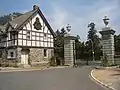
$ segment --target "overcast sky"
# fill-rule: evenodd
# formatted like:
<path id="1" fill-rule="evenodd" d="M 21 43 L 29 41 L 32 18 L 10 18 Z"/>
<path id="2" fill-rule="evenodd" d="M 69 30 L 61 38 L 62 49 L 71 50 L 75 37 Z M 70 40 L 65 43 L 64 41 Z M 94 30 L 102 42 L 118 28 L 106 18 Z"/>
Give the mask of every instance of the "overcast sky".
<path id="1" fill-rule="evenodd" d="M 81 40 L 86 40 L 87 38 L 88 29 L 87 26 L 90 22 L 94 22 L 96 24 L 96 28 L 99 32 L 103 26 L 104 27 L 103 21 L 102 20 L 105 15 L 107 15 L 110 19 L 110 26 L 114 29 L 116 30 L 116 34 L 119 34 L 120 32 L 120 0 L 0 0 L 0 16 L 6 14 L 14 12 L 21 12 L 23 13 L 31 10 L 33 5 L 36 4 L 40 7 L 41 11 L 42 11 L 49 22 L 52 28 L 53 28 L 55 32 L 57 28 L 58 29 L 59 29 L 63 27 L 67 27 L 65 26 L 69 23 L 72 27 L 71 33 L 80 36 Z"/>

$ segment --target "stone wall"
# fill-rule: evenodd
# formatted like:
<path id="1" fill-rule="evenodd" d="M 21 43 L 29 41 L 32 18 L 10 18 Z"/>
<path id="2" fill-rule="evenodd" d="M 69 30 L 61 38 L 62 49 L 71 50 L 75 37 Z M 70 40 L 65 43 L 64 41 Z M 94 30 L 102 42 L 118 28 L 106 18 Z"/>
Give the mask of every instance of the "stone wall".
<path id="1" fill-rule="evenodd" d="M 44 64 L 48 64 L 51 57 L 54 56 L 54 49 L 47 49 L 47 55 L 48 53 L 47 57 L 44 57 L 44 49 L 36 48 L 30 48 L 29 50 L 29 54 L 28 57 L 29 55 L 28 60 L 29 64 L 34 65 L 35 64 L 39 65 Z M 13 59 L 8 60 L 7 57 L 7 53 L 5 49 L 1 49 L 2 53 L 2 55 L 0 59 L 0 63 L 3 63 L 9 66 L 9 63 L 12 67 L 12 65 L 15 66 L 21 67 L 22 66 L 21 63 L 21 52 L 22 48 L 18 47 L 16 50 L 16 59 L 11 60 Z"/>
<path id="2" fill-rule="evenodd" d="M 21 52 L 22 48 L 18 47 L 17 49 L 16 58 L 18 66 L 22 65 L 21 64 Z"/>
<path id="3" fill-rule="evenodd" d="M 7 58 L 8 52 L 6 52 L 10 49 L 1 49 L 0 51 L 2 51 L 2 55 L 0 59 L 0 63 L 2 67 L 17 67 L 17 62 L 18 64 L 17 60 L 19 59 L 15 58 L 11 59 L 13 58 L 9 59 Z M 16 51 L 18 50 L 16 49 L 15 49 Z M 17 55 L 17 52 L 16 53 Z"/>
<path id="4" fill-rule="evenodd" d="M 64 53 L 65 65 L 73 65 L 74 61 L 73 50 L 73 43 L 75 43 L 75 40 L 65 40 L 64 45 Z"/>
<path id="5" fill-rule="evenodd" d="M 107 28 L 103 28 L 101 32 L 100 30 L 100 32 L 102 36 L 102 45 L 103 51 L 103 55 L 107 55 L 108 63 L 108 64 L 112 65 L 110 64 L 114 64 L 114 54 L 115 56 L 114 51 L 114 35 L 115 31 L 108 27 Z"/>
<path id="6" fill-rule="evenodd" d="M 54 55 L 54 50 L 52 49 L 47 49 L 48 51 L 47 55 L 48 53 L 48 57 L 44 57 L 44 49 L 32 48 L 31 47 L 29 54 L 29 61 L 30 61 L 32 65 L 36 65 L 37 63 L 37 65 L 44 64 L 48 64 L 49 63 L 49 59 Z"/>

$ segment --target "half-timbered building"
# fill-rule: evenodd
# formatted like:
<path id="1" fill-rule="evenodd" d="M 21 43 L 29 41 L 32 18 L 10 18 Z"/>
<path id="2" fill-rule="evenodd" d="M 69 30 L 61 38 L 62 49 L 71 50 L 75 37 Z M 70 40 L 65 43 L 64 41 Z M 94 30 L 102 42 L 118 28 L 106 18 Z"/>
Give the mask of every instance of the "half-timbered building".
<path id="1" fill-rule="evenodd" d="M 50 58 L 54 55 L 54 35 L 55 35 L 53 30 L 46 19 L 41 11 L 37 5 L 34 5 L 33 8 L 33 10 L 26 13 L 18 17 L 7 23 L 6 27 L 3 33 L 1 34 L 0 35 L 0 58 L 4 59 L 5 60 L 12 61 L 12 60 L 16 61 L 18 65 L 22 65 L 37 64 L 48 63 Z"/>

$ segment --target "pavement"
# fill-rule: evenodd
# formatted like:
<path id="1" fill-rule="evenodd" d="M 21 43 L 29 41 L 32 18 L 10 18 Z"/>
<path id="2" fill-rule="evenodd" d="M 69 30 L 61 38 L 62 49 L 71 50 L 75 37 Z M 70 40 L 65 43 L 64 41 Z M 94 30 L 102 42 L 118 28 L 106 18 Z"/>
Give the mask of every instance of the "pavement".
<path id="1" fill-rule="evenodd" d="M 94 67 L 85 66 L 81 66 L 83 67 L 75 68 L 71 67 L 65 68 L 58 68 L 46 70 L 39 71 L 15 72 L 11 72 L 3 73 L 5 72 L 0 72 L 0 90 L 108 90 L 107 88 L 103 87 L 91 80 L 91 78 L 89 76 L 90 73 L 93 68 Z"/>
<path id="2" fill-rule="evenodd" d="M 99 83 L 103 85 L 112 90 L 120 90 L 120 68 L 110 68 L 104 69 L 106 68 L 102 68 L 98 69 L 93 69 L 91 73 L 91 75 L 94 79 L 95 80 Z"/>
<path id="3" fill-rule="evenodd" d="M 26 71 L 31 71 L 44 70 L 56 68 L 65 68 L 69 66 L 62 66 L 52 67 L 48 67 L 44 66 L 42 67 L 27 67 L 21 68 L 7 67 L 0 67 L 0 72 L 13 72 Z"/>

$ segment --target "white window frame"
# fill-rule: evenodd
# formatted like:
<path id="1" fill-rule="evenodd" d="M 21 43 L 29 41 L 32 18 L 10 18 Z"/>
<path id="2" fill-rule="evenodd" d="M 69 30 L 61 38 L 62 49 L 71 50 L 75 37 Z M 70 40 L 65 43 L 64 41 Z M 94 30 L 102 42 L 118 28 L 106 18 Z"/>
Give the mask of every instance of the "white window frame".
<path id="1" fill-rule="evenodd" d="M 10 49 L 12 50 L 8 50 L 7 54 L 8 52 L 7 57 L 8 59 L 15 58 L 16 58 L 16 53 L 14 49 Z M 11 57 L 11 52 L 13 52 L 13 57 Z"/>

